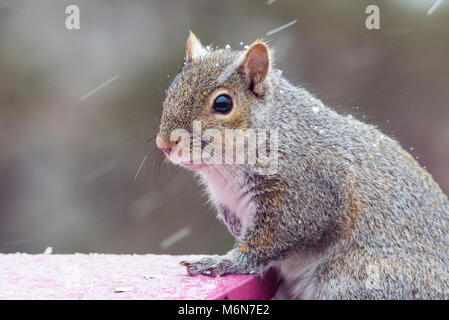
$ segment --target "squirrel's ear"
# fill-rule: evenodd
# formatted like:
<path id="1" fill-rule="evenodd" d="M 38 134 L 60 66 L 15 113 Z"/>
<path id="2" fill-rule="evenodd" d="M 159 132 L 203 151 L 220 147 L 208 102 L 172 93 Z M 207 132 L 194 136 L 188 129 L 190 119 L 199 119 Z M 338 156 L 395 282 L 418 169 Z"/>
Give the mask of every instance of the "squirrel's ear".
<path id="1" fill-rule="evenodd" d="M 202 46 L 200 41 L 195 35 L 192 31 L 189 31 L 189 35 L 188 39 L 186 43 L 186 58 L 185 56 L 186 63 L 192 62 L 194 60 L 206 54 L 207 50 Z"/>
<path id="2" fill-rule="evenodd" d="M 248 89 L 255 93 L 257 95 L 263 94 L 264 87 L 263 83 L 269 71 L 270 63 L 270 57 L 269 50 L 267 46 L 264 42 L 260 41 L 256 41 L 248 48 L 244 54 L 244 58 L 243 63 L 241 66 L 241 70 L 247 84 Z"/>

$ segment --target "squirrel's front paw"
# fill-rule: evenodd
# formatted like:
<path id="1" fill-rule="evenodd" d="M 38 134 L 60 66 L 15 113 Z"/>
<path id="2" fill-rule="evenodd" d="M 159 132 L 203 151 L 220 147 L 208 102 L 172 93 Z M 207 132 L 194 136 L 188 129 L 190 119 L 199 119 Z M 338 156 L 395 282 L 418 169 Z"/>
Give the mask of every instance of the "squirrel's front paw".
<path id="1" fill-rule="evenodd" d="M 220 276 L 225 274 L 234 273 L 241 273 L 239 269 L 234 265 L 233 261 L 226 256 L 213 256 L 211 257 L 206 257 L 198 261 L 194 262 L 183 261 L 179 263 L 187 267 L 187 272 L 191 275 L 197 275 Z"/>

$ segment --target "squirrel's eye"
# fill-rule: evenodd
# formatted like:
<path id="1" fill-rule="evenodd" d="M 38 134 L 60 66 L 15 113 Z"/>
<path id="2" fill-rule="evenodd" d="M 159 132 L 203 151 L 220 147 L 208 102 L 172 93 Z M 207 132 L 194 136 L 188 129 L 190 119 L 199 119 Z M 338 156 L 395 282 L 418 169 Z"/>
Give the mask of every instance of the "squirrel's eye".
<path id="1" fill-rule="evenodd" d="M 233 103 L 231 97 L 227 95 L 219 95 L 215 100 L 213 105 L 213 109 L 217 112 L 222 114 L 226 114 L 230 112 L 233 106 Z"/>

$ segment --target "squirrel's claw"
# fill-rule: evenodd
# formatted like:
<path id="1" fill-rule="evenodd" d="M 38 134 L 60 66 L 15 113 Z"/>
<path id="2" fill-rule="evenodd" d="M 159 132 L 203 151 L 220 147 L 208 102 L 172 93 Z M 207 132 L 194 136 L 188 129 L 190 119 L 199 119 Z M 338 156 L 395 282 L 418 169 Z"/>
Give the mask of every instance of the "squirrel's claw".
<path id="1" fill-rule="evenodd" d="M 183 266 L 188 267 L 191 263 L 188 262 L 184 260 L 182 261 L 180 261 L 179 264 Z"/>
<path id="2" fill-rule="evenodd" d="M 187 271 L 189 275 L 200 275 L 200 274 L 209 276 L 213 276 L 215 277 L 230 273 L 234 273 L 234 268 L 232 268 L 232 261 L 226 258 L 217 256 L 219 257 L 207 257 L 195 262 L 181 261 L 180 264 L 187 267 Z"/>

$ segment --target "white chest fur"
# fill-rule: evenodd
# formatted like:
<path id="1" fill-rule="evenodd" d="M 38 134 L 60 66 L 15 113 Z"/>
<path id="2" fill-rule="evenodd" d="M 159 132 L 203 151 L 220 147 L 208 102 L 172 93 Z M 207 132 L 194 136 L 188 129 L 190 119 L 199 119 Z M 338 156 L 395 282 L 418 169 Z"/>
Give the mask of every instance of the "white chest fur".
<path id="1" fill-rule="evenodd" d="M 243 230 L 247 227 L 251 218 L 255 213 L 256 210 L 252 195 L 249 190 L 244 180 L 245 178 L 243 172 L 236 167 L 232 166 L 211 166 L 201 171 L 201 175 L 205 184 L 208 188 L 211 198 L 218 203 L 227 207 L 231 213 L 235 215 L 240 221 Z"/>
<path id="2" fill-rule="evenodd" d="M 317 285 L 315 277 L 315 272 L 321 261 L 320 255 L 311 252 L 307 250 L 301 250 L 285 259 L 275 262 L 274 266 L 278 269 L 282 281 L 273 300 L 274 299 L 292 299 L 296 300 L 301 299 L 317 299 L 316 293 L 317 291 Z"/>

